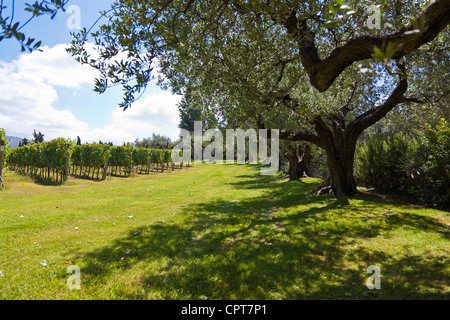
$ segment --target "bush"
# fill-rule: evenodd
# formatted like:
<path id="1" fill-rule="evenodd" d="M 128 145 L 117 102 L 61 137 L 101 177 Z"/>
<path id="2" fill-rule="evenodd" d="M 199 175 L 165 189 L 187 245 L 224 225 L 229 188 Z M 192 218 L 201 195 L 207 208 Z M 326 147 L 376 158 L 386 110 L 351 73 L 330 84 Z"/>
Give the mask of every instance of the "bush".
<path id="1" fill-rule="evenodd" d="M 320 178 L 324 180 L 327 178 L 328 174 L 327 156 L 324 150 L 312 144 L 310 159 L 310 161 L 306 169 L 307 176 L 313 177 Z"/>
<path id="2" fill-rule="evenodd" d="M 134 148 L 132 154 L 132 160 L 134 165 L 146 165 L 149 163 L 151 154 L 151 150 L 146 148 Z"/>
<path id="3" fill-rule="evenodd" d="M 440 124 L 434 127 L 429 126 L 425 132 L 421 144 L 416 153 L 416 170 L 417 176 L 415 176 L 416 184 L 414 192 L 423 201 L 445 206 L 450 208 L 450 128 L 446 120 L 442 118 Z"/>
<path id="4" fill-rule="evenodd" d="M 377 136 L 369 137 L 364 143 L 359 145 L 356 151 L 355 162 L 356 176 L 358 183 L 367 186 L 373 187 L 378 190 L 387 191 L 408 191 L 412 186 L 411 175 L 411 171 L 413 167 L 414 156 L 419 143 L 414 139 L 411 139 L 402 133 L 395 136 L 389 136 L 383 140 Z"/>
<path id="5" fill-rule="evenodd" d="M 446 120 L 442 119 L 438 126 L 428 126 L 423 135 L 418 139 L 411 138 L 403 134 L 392 135 L 385 138 L 378 136 L 369 137 L 365 142 L 358 145 L 355 155 L 355 173 L 358 183 L 365 186 L 372 187 L 380 191 L 395 191 L 407 192 L 415 196 L 424 203 L 448 207 L 450 203 L 450 129 Z"/>

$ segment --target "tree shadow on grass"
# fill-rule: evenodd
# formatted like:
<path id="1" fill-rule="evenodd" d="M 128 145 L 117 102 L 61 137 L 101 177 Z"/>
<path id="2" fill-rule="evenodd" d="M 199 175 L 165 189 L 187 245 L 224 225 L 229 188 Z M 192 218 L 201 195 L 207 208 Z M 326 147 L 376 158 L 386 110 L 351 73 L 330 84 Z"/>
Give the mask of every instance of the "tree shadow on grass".
<path id="1" fill-rule="evenodd" d="M 138 279 L 131 289 L 125 285 L 112 297 L 130 299 L 149 298 L 170 299 L 316 299 L 447 299 L 449 277 L 448 256 L 432 253 L 421 255 L 406 253 L 401 255 L 383 250 L 370 250 L 363 246 L 358 246 L 360 239 L 377 239 L 381 235 L 397 228 L 409 227 L 415 231 L 436 233 L 448 238 L 448 227 L 433 218 L 405 212 L 393 215 L 379 215 L 361 219 L 361 208 L 351 211 L 351 204 L 332 197 L 312 196 L 309 191 L 315 186 L 301 182 L 281 183 L 276 177 L 271 179 L 256 174 L 237 178 L 244 181 L 233 184 L 236 189 L 252 188 L 255 180 L 270 186 L 264 196 L 236 201 L 217 200 L 189 205 L 182 210 L 183 221 L 151 224 L 130 231 L 126 237 L 116 240 L 110 245 L 88 253 L 80 257 L 84 266 L 82 270 L 84 285 L 99 283 L 109 286 L 113 275 L 130 272 Z M 371 275 L 366 272 L 368 265 L 380 265 L 382 276 L 382 290 L 368 290 L 365 280 Z"/>

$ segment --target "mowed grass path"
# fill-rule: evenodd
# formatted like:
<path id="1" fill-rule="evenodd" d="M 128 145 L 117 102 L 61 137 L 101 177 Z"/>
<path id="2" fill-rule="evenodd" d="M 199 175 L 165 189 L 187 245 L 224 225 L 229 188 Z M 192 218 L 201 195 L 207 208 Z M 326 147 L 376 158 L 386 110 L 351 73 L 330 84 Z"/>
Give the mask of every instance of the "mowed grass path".
<path id="1" fill-rule="evenodd" d="M 258 166 L 244 165 L 199 165 L 185 170 L 125 178 L 114 178 L 102 182 L 74 179 L 62 186 L 43 185 L 9 173 L 6 179 L 7 189 L 0 192 L 0 299 L 450 299 L 450 216 L 448 212 L 401 205 L 363 195 L 345 200 L 329 196 L 312 196 L 311 192 L 319 181 L 314 179 L 291 182 L 279 176 L 260 176 Z M 67 285 L 67 267 L 75 265 L 81 268 L 81 290 L 70 290 Z M 370 274 L 366 272 L 370 265 L 379 266 L 381 273 L 381 290 L 369 290 L 365 283 Z"/>

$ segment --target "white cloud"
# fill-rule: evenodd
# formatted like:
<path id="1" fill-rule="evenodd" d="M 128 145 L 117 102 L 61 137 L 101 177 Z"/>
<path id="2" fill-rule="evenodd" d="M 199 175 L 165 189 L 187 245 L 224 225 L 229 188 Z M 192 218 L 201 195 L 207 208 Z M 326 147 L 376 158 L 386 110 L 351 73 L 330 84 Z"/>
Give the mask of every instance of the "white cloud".
<path id="1" fill-rule="evenodd" d="M 118 145 L 124 142 L 131 142 L 138 138 L 148 137 L 155 133 L 167 135 L 174 139 L 177 138 L 179 117 L 176 105 L 180 97 L 171 95 L 168 91 L 146 95 L 125 111 L 114 106 L 111 107 L 111 122 L 102 128 L 90 128 L 85 119 L 78 119 L 70 110 L 58 110 L 55 105 L 59 97 L 58 90 L 62 87 L 75 89 L 73 95 L 81 94 L 81 85 L 87 83 L 92 84 L 96 76 L 96 71 L 90 67 L 79 64 L 64 50 L 68 45 L 62 44 L 51 48 L 43 47 L 43 52 L 36 52 L 20 55 L 16 60 L 7 63 L 0 61 L 0 127 L 5 128 L 8 135 L 30 138 L 30 134 L 36 129 L 44 133 L 46 140 L 61 137 L 74 139 L 78 135 L 82 136 L 83 141 L 111 141 Z M 82 108 L 88 108 L 88 105 L 76 106 Z"/>
<path id="2" fill-rule="evenodd" d="M 82 65 L 76 62 L 66 51 L 67 45 L 65 44 L 59 44 L 52 48 L 44 47 L 42 48 L 43 52 L 39 52 L 37 51 L 30 54 L 21 55 L 19 59 L 19 63 L 16 64 L 17 72 L 22 75 L 26 75 L 33 79 L 39 79 L 51 85 L 73 88 L 77 88 L 84 83 L 92 83 L 95 78 L 98 74 L 96 70 L 86 65 Z"/>
<path id="3" fill-rule="evenodd" d="M 3 121 L 0 124 L 6 130 L 8 135 L 15 135 L 28 138 L 35 128 L 45 129 L 48 136 L 69 136 L 73 130 L 87 130 L 87 123 L 76 119 L 74 115 L 67 110 L 57 110 L 52 105 L 58 98 L 57 89 L 53 86 L 57 84 L 66 87 L 77 87 L 88 80 L 88 75 L 92 78 L 94 74 L 88 71 L 82 66 L 78 66 L 77 62 L 70 58 L 61 44 L 50 49 L 44 46 L 43 51 L 20 55 L 18 59 L 8 63 L 0 62 L 0 117 Z"/>
<path id="4" fill-rule="evenodd" d="M 173 139 L 177 139 L 179 131 L 177 127 L 179 120 L 179 113 L 176 105 L 181 98 L 164 91 L 160 93 L 148 94 L 133 104 L 132 107 L 124 111 L 116 107 L 112 112 L 112 122 L 103 128 L 92 130 L 91 134 L 92 140 L 112 141 L 116 143 L 126 142 L 134 142 L 136 138 L 145 138 L 150 137 L 153 133 L 157 133 L 168 136 Z"/>

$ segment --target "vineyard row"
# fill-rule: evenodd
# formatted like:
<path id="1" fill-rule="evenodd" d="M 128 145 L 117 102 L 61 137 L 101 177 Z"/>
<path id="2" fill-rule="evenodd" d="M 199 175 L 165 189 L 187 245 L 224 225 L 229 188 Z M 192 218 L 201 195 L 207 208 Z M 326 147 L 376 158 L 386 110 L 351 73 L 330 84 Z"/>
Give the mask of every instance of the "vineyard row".
<path id="1" fill-rule="evenodd" d="M 11 170 L 37 178 L 49 179 L 59 182 L 67 181 L 69 175 L 105 180 L 108 175 L 130 176 L 133 171 L 142 174 L 158 171 L 162 172 L 170 167 L 174 170 L 182 168 L 183 163 L 172 163 L 172 150 L 137 148 L 130 146 L 112 146 L 104 144 L 92 144 L 74 145 L 66 139 L 60 138 L 47 142 L 33 144 L 11 149 L 6 158 L 6 164 Z"/>

